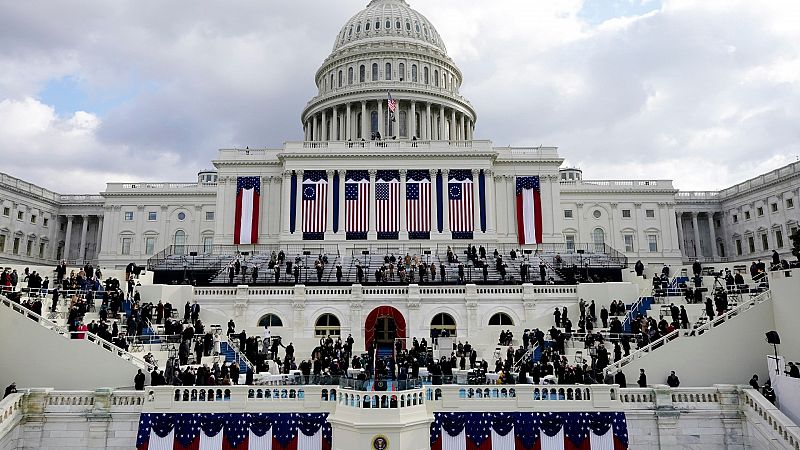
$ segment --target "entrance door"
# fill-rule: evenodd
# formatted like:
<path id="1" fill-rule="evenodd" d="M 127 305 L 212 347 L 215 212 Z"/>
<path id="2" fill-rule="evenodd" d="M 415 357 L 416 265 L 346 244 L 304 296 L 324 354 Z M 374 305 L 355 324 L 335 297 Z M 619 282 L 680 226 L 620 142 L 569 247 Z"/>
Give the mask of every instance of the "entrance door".
<path id="1" fill-rule="evenodd" d="M 397 329 L 395 321 L 391 316 L 382 316 L 377 319 L 375 327 L 375 341 L 379 348 L 384 347 L 393 348 L 394 342 L 397 335 Z"/>

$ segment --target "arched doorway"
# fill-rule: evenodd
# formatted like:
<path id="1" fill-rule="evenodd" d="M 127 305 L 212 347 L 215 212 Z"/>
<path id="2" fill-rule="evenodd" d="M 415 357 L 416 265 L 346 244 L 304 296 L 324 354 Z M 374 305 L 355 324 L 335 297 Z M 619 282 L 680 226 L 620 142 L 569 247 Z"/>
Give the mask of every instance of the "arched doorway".
<path id="1" fill-rule="evenodd" d="M 403 315 L 396 309 L 390 306 L 381 306 L 372 310 L 367 317 L 365 324 L 365 349 L 369 350 L 373 342 L 376 342 L 380 348 L 385 348 L 392 349 L 395 338 L 406 338 L 406 324 Z"/>

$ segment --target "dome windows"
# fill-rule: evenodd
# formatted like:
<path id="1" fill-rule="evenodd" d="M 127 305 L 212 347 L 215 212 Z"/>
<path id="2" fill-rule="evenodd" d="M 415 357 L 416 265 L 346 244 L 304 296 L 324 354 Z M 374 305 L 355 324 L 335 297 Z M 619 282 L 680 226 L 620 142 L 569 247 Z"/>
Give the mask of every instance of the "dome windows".
<path id="1" fill-rule="evenodd" d="M 365 31 L 369 31 L 370 30 L 371 24 L 370 22 L 366 22 L 365 27 Z"/>
<path id="2" fill-rule="evenodd" d="M 417 33 L 420 33 L 420 27 L 418 23 L 416 21 L 415 24 L 415 29 Z"/>
<path id="3" fill-rule="evenodd" d="M 418 74 L 417 65 L 415 64 L 412 65 L 411 74 L 412 82 L 418 82 Z"/>
<path id="4" fill-rule="evenodd" d="M 348 37 L 351 36 L 352 36 L 353 32 L 353 27 L 351 26 L 348 33 Z"/>
<path id="5" fill-rule="evenodd" d="M 423 81 L 425 85 L 429 84 L 429 69 L 428 67 L 424 67 L 423 70 Z"/>
<path id="6" fill-rule="evenodd" d="M 411 31 L 411 24 L 407 19 L 406 24 L 406 29 L 407 31 Z"/>
<path id="7" fill-rule="evenodd" d="M 390 81 L 392 78 L 392 67 L 391 63 L 386 63 L 385 68 L 385 80 Z"/>
<path id="8" fill-rule="evenodd" d="M 386 19 L 385 24 L 385 28 L 387 31 L 391 30 L 391 23 L 390 19 Z"/>
<path id="9" fill-rule="evenodd" d="M 365 66 L 362 64 L 359 69 L 359 81 L 360 83 L 364 83 L 365 81 Z"/>
<path id="10" fill-rule="evenodd" d="M 405 77 L 405 67 L 404 63 L 399 63 L 398 68 L 398 77 L 399 81 L 404 81 Z"/>
<path id="11" fill-rule="evenodd" d="M 354 80 L 354 71 L 352 67 L 351 67 L 349 68 L 348 69 L 348 85 L 352 85 Z"/>
<path id="12" fill-rule="evenodd" d="M 343 71 L 341 70 L 339 70 L 338 75 L 338 87 L 341 88 L 343 84 Z"/>
<path id="13" fill-rule="evenodd" d="M 361 25 L 359 22 L 356 27 L 356 32 L 357 34 L 360 33 L 361 29 Z"/>
<path id="14" fill-rule="evenodd" d="M 396 20 L 395 24 L 395 28 L 398 30 L 402 29 L 401 28 L 401 23 L 399 19 L 397 20 Z"/>
<path id="15" fill-rule="evenodd" d="M 377 63 L 373 63 L 372 68 L 372 81 L 378 81 L 379 76 L 378 65 Z"/>
<path id="16" fill-rule="evenodd" d="M 376 19 L 375 24 L 375 29 L 376 31 L 380 29 L 381 24 L 379 19 Z"/>
<path id="17" fill-rule="evenodd" d="M 439 87 L 439 74 L 438 70 L 434 70 L 434 74 L 433 79 L 434 77 L 434 83 L 435 87 Z"/>

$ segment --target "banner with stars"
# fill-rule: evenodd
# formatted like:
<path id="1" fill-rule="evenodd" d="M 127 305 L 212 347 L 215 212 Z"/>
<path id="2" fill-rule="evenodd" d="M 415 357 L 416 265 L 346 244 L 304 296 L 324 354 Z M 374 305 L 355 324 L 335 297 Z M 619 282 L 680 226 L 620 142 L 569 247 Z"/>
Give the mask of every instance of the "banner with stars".
<path id="1" fill-rule="evenodd" d="M 623 412 L 572 412 L 566 413 L 508 412 L 489 412 L 475 413 L 453 412 L 451 413 L 434 413 L 434 421 L 431 425 L 431 450 L 623 450 L 628 448 L 628 436 L 626 419 Z"/>
<path id="2" fill-rule="evenodd" d="M 253 176 L 249 177 L 237 177 L 237 186 L 235 210 L 234 235 L 234 244 L 239 245 L 256 244 L 258 240 L 258 231 L 261 181 L 259 176 Z"/>
<path id="3" fill-rule="evenodd" d="M 332 432 L 325 413 L 237 413 L 225 414 L 143 413 L 140 418 L 139 431 L 137 437 L 137 450 L 331 450 Z"/>
<path id="4" fill-rule="evenodd" d="M 540 180 L 538 176 L 516 177 L 516 207 L 518 231 L 518 241 L 520 245 L 534 244 L 538 244 L 542 242 L 542 213 L 540 189 Z"/>

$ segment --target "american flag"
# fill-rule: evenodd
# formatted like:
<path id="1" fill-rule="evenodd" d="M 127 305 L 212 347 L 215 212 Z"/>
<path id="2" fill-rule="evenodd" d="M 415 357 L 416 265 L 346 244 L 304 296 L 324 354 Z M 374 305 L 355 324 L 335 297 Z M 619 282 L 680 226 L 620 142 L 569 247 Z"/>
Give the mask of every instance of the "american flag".
<path id="1" fill-rule="evenodd" d="M 409 171 L 406 186 L 406 221 L 410 239 L 429 239 L 431 227 L 431 182 L 429 172 L 421 170 L 419 171 Z"/>
<path id="2" fill-rule="evenodd" d="M 173 413 L 163 414 L 141 413 L 136 445 L 138 450 L 227 450 L 256 449 L 270 450 L 277 449 L 318 450 L 330 450 L 332 445 L 332 430 L 325 413 L 227 413 L 219 414 Z"/>
<path id="3" fill-rule="evenodd" d="M 395 113 L 397 109 L 398 104 L 397 100 L 393 99 L 390 92 L 388 94 L 388 109 L 391 113 Z"/>
<path id="4" fill-rule="evenodd" d="M 399 193 L 400 189 L 399 172 L 395 170 L 384 170 L 378 172 L 376 179 L 375 193 L 376 199 L 376 227 L 378 235 L 378 239 L 397 239 L 399 230 Z"/>
<path id="5" fill-rule="evenodd" d="M 367 233 L 369 229 L 369 205 L 370 183 L 369 177 L 366 171 L 360 170 L 354 171 L 347 171 L 345 184 L 346 234 L 347 239 L 356 240 L 362 240 L 367 238 Z"/>
<path id="6" fill-rule="evenodd" d="M 449 206 L 449 215 L 450 227 L 453 239 L 472 239 L 474 227 L 473 185 L 472 174 L 470 170 L 451 170 L 449 174 L 448 190 Z"/>
<path id="7" fill-rule="evenodd" d="M 302 230 L 304 239 L 312 239 L 314 240 L 323 239 L 327 224 L 327 205 L 328 185 L 327 176 L 325 171 L 306 171 L 304 177 L 302 195 Z"/>

